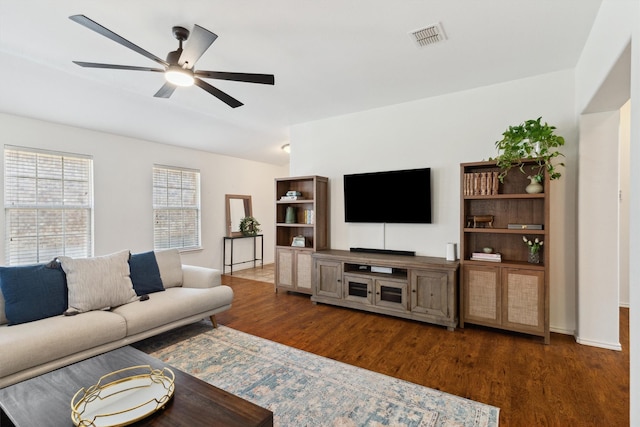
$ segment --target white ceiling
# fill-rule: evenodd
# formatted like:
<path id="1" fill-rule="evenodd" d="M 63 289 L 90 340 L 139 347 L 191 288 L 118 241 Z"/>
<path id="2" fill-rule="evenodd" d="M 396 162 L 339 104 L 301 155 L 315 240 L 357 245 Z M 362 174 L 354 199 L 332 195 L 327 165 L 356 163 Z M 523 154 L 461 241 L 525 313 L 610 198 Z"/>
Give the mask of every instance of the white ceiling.
<path id="1" fill-rule="evenodd" d="M 26 116 L 70 125 L 275 164 L 287 164 L 288 156 L 279 149 L 287 140 L 291 125 L 575 67 L 602 0 L 253 0 L 137 0 L 133 1 L 63 0 L 0 0 L 0 112 Z M 197 87 L 179 88 L 169 100 L 152 97 L 163 84 L 161 73 L 81 68 L 71 60 L 156 67 L 156 63 L 68 19 L 73 14 L 83 14 L 160 58 L 178 47 L 170 29 L 177 25 L 191 29 L 197 23 L 220 36 L 197 63 L 195 69 L 275 74 L 275 86 L 213 80 L 207 81 L 246 104 L 234 110 Z M 419 49 L 408 33 L 441 22 L 448 40 Z"/>

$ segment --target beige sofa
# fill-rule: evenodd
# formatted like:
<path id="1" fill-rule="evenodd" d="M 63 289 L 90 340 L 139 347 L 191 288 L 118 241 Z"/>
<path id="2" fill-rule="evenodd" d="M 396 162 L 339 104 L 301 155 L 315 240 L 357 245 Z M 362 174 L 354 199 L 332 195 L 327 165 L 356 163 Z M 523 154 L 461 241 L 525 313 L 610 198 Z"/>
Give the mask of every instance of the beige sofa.
<path id="1" fill-rule="evenodd" d="M 11 325 L 5 314 L 5 302 L 0 294 L 0 388 L 4 387 L 87 358 L 208 317 L 216 328 L 215 314 L 230 309 L 233 297 L 232 289 L 221 284 L 221 274 L 218 270 L 181 264 L 179 254 L 176 250 L 155 252 L 164 290 L 148 294 L 148 299 L 136 297 L 130 302 L 108 309 L 94 309 L 74 315 L 57 315 L 38 320 Z M 71 290 L 70 280 L 73 276 L 67 270 L 65 278 Z M 71 308 L 71 294 L 69 294 L 69 303 Z"/>

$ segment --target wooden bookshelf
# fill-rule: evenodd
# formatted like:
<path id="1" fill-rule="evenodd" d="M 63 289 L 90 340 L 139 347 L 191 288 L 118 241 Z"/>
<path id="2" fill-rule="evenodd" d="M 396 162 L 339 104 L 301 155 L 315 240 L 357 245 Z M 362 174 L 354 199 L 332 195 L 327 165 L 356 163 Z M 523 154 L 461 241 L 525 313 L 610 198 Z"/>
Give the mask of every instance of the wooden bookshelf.
<path id="1" fill-rule="evenodd" d="M 460 328 L 467 323 L 541 336 L 548 345 L 550 339 L 549 322 L 549 263 L 550 259 L 549 206 L 549 176 L 545 174 L 542 193 L 529 194 L 524 190 L 530 182 L 526 174 L 515 168 L 510 170 L 503 183 L 496 184 L 494 178 L 500 170 L 494 162 L 461 163 L 461 209 L 460 226 L 461 256 Z M 528 263 L 528 247 L 523 241 L 523 235 L 530 240 L 537 238 L 544 242 L 540 264 Z M 501 262 L 471 260 L 473 252 L 479 252 L 488 247 L 501 254 Z M 488 186 L 483 189 L 471 183 L 469 177 L 490 176 L 491 188 L 496 188 L 491 195 Z M 491 216 L 493 220 L 490 226 L 485 222 L 473 228 L 468 219 L 476 216 Z M 541 229 L 510 229 L 509 224 L 541 226 Z M 525 172 L 536 163 L 532 160 L 526 160 Z"/>

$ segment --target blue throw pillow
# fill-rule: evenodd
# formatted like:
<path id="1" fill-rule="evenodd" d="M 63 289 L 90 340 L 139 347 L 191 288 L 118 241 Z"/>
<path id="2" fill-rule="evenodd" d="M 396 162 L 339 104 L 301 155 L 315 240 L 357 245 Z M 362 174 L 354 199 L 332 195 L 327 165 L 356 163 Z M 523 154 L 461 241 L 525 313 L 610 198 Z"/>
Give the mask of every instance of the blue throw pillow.
<path id="1" fill-rule="evenodd" d="M 130 271 L 130 275 L 133 285 L 134 290 L 138 296 L 160 291 L 164 291 L 164 289 L 155 255 L 153 251 L 137 254 L 131 254 L 129 261 Z"/>
<path id="2" fill-rule="evenodd" d="M 0 287 L 5 300 L 5 312 L 10 325 L 14 325 L 42 319 L 62 314 L 67 308 L 68 295 L 65 272 L 56 262 L 53 267 L 43 264 L 9 267 L 0 267 Z"/>

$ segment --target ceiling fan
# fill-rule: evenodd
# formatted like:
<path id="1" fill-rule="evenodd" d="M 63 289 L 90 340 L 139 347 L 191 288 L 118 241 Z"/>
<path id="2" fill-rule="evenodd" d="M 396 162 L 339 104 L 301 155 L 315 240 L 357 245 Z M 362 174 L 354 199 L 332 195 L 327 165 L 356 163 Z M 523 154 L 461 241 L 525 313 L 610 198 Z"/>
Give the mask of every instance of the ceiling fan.
<path id="1" fill-rule="evenodd" d="M 195 24 L 188 44 L 183 48 L 183 42 L 189 39 L 190 33 L 186 28 L 177 26 L 173 27 L 173 35 L 179 42 L 178 49 L 168 53 L 166 61 L 132 43 L 115 33 L 83 15 L 72 15 L 70 19 L 148 58 L 162 65 L 165 68 L 156 68 L 73 61 L 73 62 L 82 67 L 155 72 L 164 73 L 166 81 L 154 96 L 160 98 L 170 98 L 177 86 L 190 86 L 194 84 L 208 92 L 234 109 L 244 104 L 201 79 L 206 78 L 274 85 L 274 76 L 269 74 L 259 74 L 198 70 L 194 68 L 196 62 L 219 36 Z"/>

